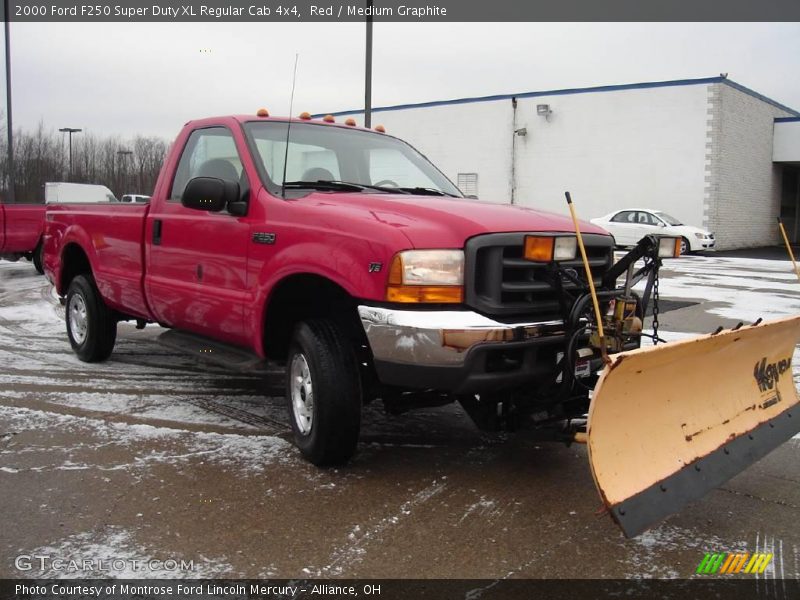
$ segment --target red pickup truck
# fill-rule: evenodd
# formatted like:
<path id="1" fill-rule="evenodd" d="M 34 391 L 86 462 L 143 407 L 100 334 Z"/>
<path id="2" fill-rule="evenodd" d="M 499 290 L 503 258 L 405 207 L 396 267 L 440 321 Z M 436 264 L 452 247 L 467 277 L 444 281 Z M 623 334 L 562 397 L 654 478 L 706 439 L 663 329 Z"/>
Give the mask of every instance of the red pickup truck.
<path id="1" fill-rule="evenodd" d="M 526 208 L 469 200 L 416 149 L 386 133 L 326 119 L 285 119 L 258 115 L 213 118 L 188 122 L 173 144 L 148 205 L 49 205 L 44 259 L 46 274 L 65 301 L 67 334 L 74 350 L 82 361 L 103 361 L 111 355 L 120 319 L 186 330 L 237 346 L 286 364 L 286 397 L 296 444 L 314 464 L 336 464 L 348 460 L 357 448 L 362 404 L 380 398 L 389 412 L 459 401 L 480 427 L 513 427 L 523 419 L 549 422 L 586 414 L 591 380 L 603 366 L 598 352 L 587 350 L 586 314 L 590 307 L 586 277 L 576 250 L 575 228 L 569 218 Z M 604 308 L 618 293 L 615 280 L 629 265 L 614 267 L 612 238 L 601 228 L 582 223 L 587 254 Z M 639 336 L 624 338 L 624 348 L 639 347 Z"/>
<path id="2" fill-rule="evenodd" d="M 45 217 L 45 206 L 33 204 L 6 204 L 0 203 L 0 258 L 15 261 L 21 258 L 26 258 L 33 261 L 35 267 L 39 273 L 43 273 L 42 258 L 43 240 Z"/>

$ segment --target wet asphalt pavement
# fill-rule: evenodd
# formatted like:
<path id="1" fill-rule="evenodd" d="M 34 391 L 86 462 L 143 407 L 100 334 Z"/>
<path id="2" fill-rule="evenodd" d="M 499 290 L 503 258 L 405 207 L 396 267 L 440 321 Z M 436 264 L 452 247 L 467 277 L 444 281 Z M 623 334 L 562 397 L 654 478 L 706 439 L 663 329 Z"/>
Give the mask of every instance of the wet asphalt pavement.
<path id="1" fill-rule="evenodd" d="M 39 563 L 19 571 L 20 554 L 79 560 L 122 559 L 128 568 L 101 576 L 263 577 L 456 578 L 564 578 L 691 577 L 705 552 L 762 551 L 776 555 L 762 579 L 800 577 L 800 438 L 792 440 L 720 488 L 636 539 L 625 539 L 601 507 L 583 447 L 539 443 L 525 436 L 489 436 L 479 433 L 458 406 L 452 406 L 389 417 L 378 404 L 366 408 L 359 454 L 348 467 L 323 471 L 304 462 L 290 442 L 280 368 L 153 326 L 141 331 L 122 323 L 115 352 L 106 364 L 88 365 L 76 360 L 66 339 L 62 311 L 44 279 L 26 261 L 0 264 L 0 516 L 0 577 L 55 577 L 85 575 Z M 787 261 L 714 256 L 686 258 L 668 265 L 663 274 L 661 327 L 666 337 L 707 331 L 764 313 L 765 317 L 800 313 L 800 290 Z M 174 570 L 171 561 L 190 563 L 184 570 Z M 147 569 L 138 571 L 131 565 L 152 560 Z"/>

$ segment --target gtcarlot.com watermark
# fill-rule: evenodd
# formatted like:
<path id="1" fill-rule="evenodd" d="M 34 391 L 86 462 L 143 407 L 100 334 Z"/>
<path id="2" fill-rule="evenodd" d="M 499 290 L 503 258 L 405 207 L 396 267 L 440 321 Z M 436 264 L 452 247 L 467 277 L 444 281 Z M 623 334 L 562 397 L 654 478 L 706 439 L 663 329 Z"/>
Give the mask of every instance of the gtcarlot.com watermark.
<path id="1" fill-rule="evenodd" d="M 117 558 L 98 559 L 94 558 L 88 559 L 63 558 L 40 554 L 22 554 L 15 558 L 14 565 L 17 570 L 27 572 L 33 571 L 65 573 L 120 572 L 137 573 L 160 572 L 177 572 L 194 571 L 195 566 L 192 560 L 187 561 L 182 559 L 167 559 L 163 560 L 149 558 L 145 559 Z"/>

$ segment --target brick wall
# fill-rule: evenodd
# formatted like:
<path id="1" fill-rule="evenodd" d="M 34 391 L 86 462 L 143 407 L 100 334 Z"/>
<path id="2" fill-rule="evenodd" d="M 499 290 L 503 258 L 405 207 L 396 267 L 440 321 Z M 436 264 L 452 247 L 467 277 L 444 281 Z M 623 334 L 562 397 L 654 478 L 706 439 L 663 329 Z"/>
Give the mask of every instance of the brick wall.
<path id="1" fill-rule="evenodd" d="M 775 223 L 780 209 L 781 168 L 772 163 L 773 143 L 773 125 L 775 117 L 790 116 L 787 112 L 724 83 L 714 83 L 708 89 L 707 133 L 706 142 L 704 212 L 704 226 L 717 233 L 717 249 L 754 247 L 780 243 Z"/>

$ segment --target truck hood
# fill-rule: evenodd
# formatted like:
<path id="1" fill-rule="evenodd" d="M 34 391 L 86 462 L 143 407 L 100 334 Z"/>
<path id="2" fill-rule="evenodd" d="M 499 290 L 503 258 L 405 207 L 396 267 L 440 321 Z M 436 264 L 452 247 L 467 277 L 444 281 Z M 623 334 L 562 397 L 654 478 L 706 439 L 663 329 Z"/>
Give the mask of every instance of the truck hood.
<path id="1" fill-rule="evenodd" d="M 341 218 L 345 216 L 361 220 L 366 218 L 384 227 L 388 226 L 401 231 L 415 248 L 461 248 L 467 239 L 479 234 L 501 232 L 574 232 L 574 225 L 568 216 L 514 205 L 499 204 L 459 198 L 390 194 L 342 193 L 313 193 L 298 201 L 303 202 L 309 201 L 330 207 L 336 206 Z M 605 230 L 593 224 L 580 221 L 581 232 L 608 235 Z"/>

